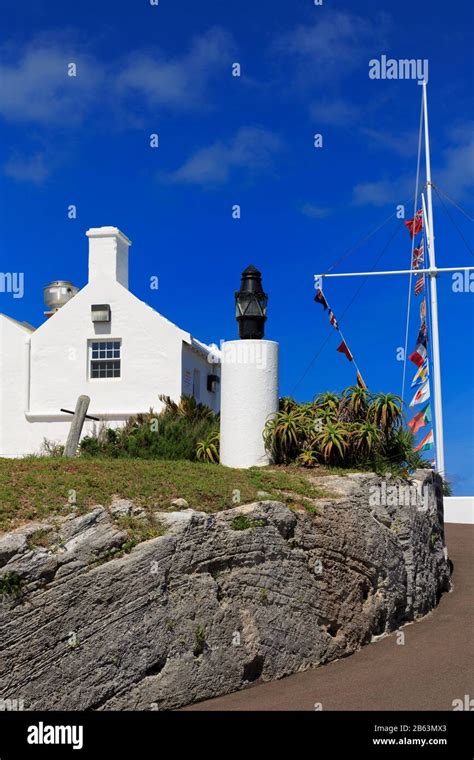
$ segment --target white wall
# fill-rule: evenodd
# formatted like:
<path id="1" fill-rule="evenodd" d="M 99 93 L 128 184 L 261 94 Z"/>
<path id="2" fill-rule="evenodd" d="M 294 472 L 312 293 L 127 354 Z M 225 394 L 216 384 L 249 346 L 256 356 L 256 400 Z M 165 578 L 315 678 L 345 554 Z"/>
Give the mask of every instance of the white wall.
<path id="1" fill-rule="evenodd" d="M 65 443 L 71 419 L 60 412 L 61 408 L 74 409 L 77 397 L 83 393 L 91 398 L 89 413 L 94 416 L 106 415 L 107 424 L 122 423 L 129 414 L 148 411 L 152 406 L 157 412 L 163 407 L 158 395 L 165 394 L 178 401 L 184 391 L 183 380 L 186 371 L 192 374 L 195 368 L 200 369 L 201 385 L 200 400 L 215 410 L 219 409 L 220 390 L 215 395 L 206 390 L 207 373 L 216 373 L 216 365 L 209 364 L 204 356 L 189 347 L 190 335 L 167 320 L 112 279 L 105 276 L 90 283 L 31 335 L 29 398 L 27 393 L 28 377 L 25 341 L 31 333 L 6 318 L 1 321 L 2 336 L 0 378 L 1 406 L 0 431 L 0 456 L 20 456 L 39 451 L 44 438 Z M 88 340 L 121 339 L 121 378 L 91 379 L 89 375 Z M 91 307 L 94 303 L 111 305 L 111 323 L 91 323 Z M 93 422 L 86 422 L 83 434 L 91 432 Z"/>
<path id="2" fill-rule="evenodd" d="M 122 423 L 132 414 L 162 409 L 159 395 L 164 394 L 178 402 L 182 393 L 191 392 L 194 370 L 199 370 L 200 378 L 199 400 L 217 411 L 219 407 L 220 389 L 215 393 L 209 393 L 206 386 L 208 373 L 219 374 L 216 365 L 209 364 L 203 352 L 187 332 L 179 328 L 128 291 L 128 252 L 131 242 L 115 226 L 89 229 L 89 283 L 34 332 L 0 315 L 0 456 L 18 456 L 38 452 L 44 437 L 64 444 L 72 418 L 61 412 L 61 408 L 73 410 L 79 395 L 87 395 L 91 399 L 89 413 L 113 425 Z M 119 378 L 90 378 L 90 342 L 100 340 L 119 340 L 121 344 L 121 374 Z M 109 304 L 111 312 L 111 322 L 92 323 L 90 307 L 94 304 Z M 85 422 L 84 435 L 92 429 L 94 422 Z M 30 343 L 29 355 L 24 347 L 29 337 Z M 191 377 L 190 391 L 185 384 Z"/>
<path id="3" fill-rule="evenodd" d="M 103 279 L 89 284 L 36 331 L 31 337 L 31 380 L 30 413 L 34 415 L 51 415 L 59 412 L 61 407 L 73 408 L 78 395 L 85 394 L 91 397 L 90 413 L 126 414 L 161 407 L 158 398 L 160 392 L 179 399 L 181 391 L 181 343 L 189 336 L 138 299 L 122 286 L 111 280 Z M 88 341 L 102 339 L 121 339 L 121 377 L 116 379 L 89 379 Z M 111 323 L 95 323 L 91 322 L 91 307 L 94 303 L 111 305 Z"/>
<path id="4" fill-rule="evenodd" d="M 32 332 L 0 314 L 0 456 L 10 457 L 39 452 L 44 437 L 58 440 L 67 436 L 68 424 L 56 422 L 34 426 L 27 422 L 24 414 L 26 399 L 27 360 L 26 343 Z"/>
<path id="5" fill-rule="evenodd" d="M 218 384 L 216 393 L 207 391 L 207 379 L 208 375 L 212 374 L 220 376 L 220 366 L 208 362 L 206 357 L 194 350 L 187 344 L 183 342 L 182 351 L 182 394 L 193 395 L 193 370 L 198 369 L 200 377 L 200 389 L 198 401 L 208 406 L 216 412 L 218 412 L 220 407 L 220 385 Z"/>
<path id="6" fill-rule="evenodd" d="M 270 458 L 264 447 L 263 431 L 267 420 L 278 411 L 279 395 L 279 344 L 273 341 L 263 340 L 237 340 L 224 342 L 221 347 L 222 375 L 220 432 L 220 463 L 228 467 L 245 468 L 270 464 Z"/>
<path id="7" fill-rule="evenodd" d="M 474 497 L 444 497 L 443 501 L 444 505 L 444 523 L 455 523 L 474 524 Z"/>

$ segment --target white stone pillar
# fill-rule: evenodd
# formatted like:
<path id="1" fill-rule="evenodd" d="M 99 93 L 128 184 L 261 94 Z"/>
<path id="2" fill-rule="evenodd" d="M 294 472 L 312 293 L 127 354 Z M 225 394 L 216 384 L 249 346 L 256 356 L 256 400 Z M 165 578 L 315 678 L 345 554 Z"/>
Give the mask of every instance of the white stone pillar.
<path id="1" fill-rule="evenodd" d="M 254 466 L 263 466 L 271 463 L 264 446 L 263 431 L 267 419 L 278 411 L 279 389 L 278 376 L 279 344 L 273 341 L 256 340 L 237 340 L 224 342 L 221 347 L 221 406 L 220 429 L 220 462 L 225 466 L 239 468 L 248 468 Z"/>

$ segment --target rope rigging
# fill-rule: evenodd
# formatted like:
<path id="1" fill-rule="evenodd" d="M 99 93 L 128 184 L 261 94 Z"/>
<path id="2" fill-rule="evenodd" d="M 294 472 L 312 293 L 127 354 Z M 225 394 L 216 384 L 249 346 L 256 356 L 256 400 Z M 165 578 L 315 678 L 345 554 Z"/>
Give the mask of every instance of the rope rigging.
<path id="1" fill-rule="evenodd" d="M 320 345 L 298 381 L 293 387 L 291 393 L 294 394 L 296 390 L 309 372 L 317 359 L 331 338 L 331 334 L 330 332 Z M 400 224 L 397 223 L 393 232 L 377 257 L 369 271 L 375 271 L 377 265 L 386 252 L 389 247 L 402 228 Z M 341 315 L 343 318 L 355 302 L 368 279 L 366 275 L 362 280 L 361 284 L 357 288 L 353 296 L 343 311 Z M 389 218 L 377 229 L 379 229 L 392 219 L 395 214 L 391 214 Z"/>
<path id="2" fill-rule="evenodd" d="M 474 256 L 474 252 L 469 245 L 460 229 L 449 212 L 439 192 L 439 188 L 433 184 L 433 187 L 442 205 L 444 210 L 448 217 L 460 236 L 469 252 Z M 466 214 L 465 214 L 469 220 L 471 218 Z M 458 207 L 462 212 L 462 210 L 458 205 Z"/>

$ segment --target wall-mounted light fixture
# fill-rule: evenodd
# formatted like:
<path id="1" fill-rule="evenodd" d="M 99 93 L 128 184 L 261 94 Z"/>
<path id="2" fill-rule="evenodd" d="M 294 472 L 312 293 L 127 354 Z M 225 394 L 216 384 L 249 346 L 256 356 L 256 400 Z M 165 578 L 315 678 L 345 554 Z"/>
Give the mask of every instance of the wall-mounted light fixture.
<path id="1" fill-rule="evenodd" d="M 106 304 L 101 304 L 97 305 L 91 305 L 91 314 L 92 322 L 110 322 L 111 318 L 111 312 L 110 305 Z"/>
<path id="2" fill-rule="evenodd" d="M 209 374 L 207 377 L 207 391 L 209 392 L 216 393 L 217 391 L 220 380 L 219 376 L 214 374 Z"/>

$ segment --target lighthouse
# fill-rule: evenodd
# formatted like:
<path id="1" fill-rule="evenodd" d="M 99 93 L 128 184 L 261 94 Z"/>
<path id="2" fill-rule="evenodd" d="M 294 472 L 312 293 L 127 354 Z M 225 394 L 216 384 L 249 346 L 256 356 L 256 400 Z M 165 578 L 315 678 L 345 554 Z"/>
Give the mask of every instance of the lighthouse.
<path id="1" fill-rule="evenodd" d="M 266 422 L 278 412 L 279 388 L 278 384 L 279 364 L 279 346 L 277 342 L 264 339 L 265 324 L 267 319 L 268 296 L 263 290 L 261 273 L 253 266 L 249 266 L 242 272 L 240 290 L 235 293 L 236 318 L 239 332 L 239 340 L 224 341 L 221 346 L 221 407 L 220 430 L 220 460 L 223 465 L 236 468 L 245 468 L 268 465 L 272 462 L 265 448 L 263 434 Z"/>

